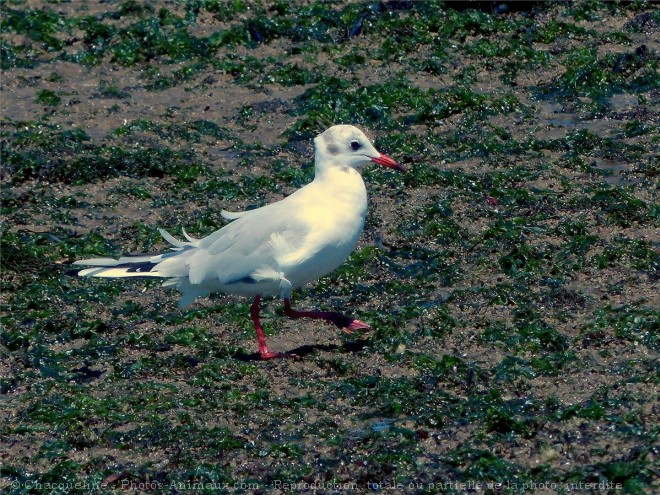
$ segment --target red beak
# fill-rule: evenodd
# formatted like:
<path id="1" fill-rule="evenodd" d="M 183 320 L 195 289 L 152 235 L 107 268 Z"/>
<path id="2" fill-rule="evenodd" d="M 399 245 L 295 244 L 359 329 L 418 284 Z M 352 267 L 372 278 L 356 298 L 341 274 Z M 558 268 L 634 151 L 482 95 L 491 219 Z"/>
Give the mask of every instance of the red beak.
<path id="1" fill-rule="evenodd" d="M 379 155 L 381 156 L 375 157 L 370 157 L 371 160 L 376 163 L 389 168 L 394 169 L 401 172 L 405 172 L 406 171 L 403 166 L 399 164 L 390 157 L 384 154 Z"/>

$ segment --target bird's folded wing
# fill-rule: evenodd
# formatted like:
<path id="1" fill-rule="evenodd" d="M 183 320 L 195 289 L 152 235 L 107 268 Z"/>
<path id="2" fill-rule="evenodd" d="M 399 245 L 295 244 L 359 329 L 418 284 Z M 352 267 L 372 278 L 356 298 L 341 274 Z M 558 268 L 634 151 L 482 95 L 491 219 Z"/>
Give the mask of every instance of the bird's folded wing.
<path id="1" fill-rule="evenodd" d="M 305 239 L 311 228 L 303 218 L 289 211 L 285 214 L 278 208 L 264 208 L 247 212 L 233 222 L 198 242 L 197 248 L 187 255 L 185 262 L 188 269 L 188 275 L 191 283 L 196 284 L 210 278 L 216 278 L 227 284 L 247 279 L 254 276 L 263 279 L 264 273 L 270 273 L 269 268 L 275 273 L 281 272 L 281 261 L 291 257 L 292 253 L 297 253 L 296 258 L 305 257 Z"/>

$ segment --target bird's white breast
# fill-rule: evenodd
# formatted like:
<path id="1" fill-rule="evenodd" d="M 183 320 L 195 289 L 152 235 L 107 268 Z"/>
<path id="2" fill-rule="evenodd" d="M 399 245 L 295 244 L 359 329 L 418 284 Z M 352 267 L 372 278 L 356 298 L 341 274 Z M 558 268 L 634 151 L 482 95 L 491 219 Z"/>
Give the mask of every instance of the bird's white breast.
<path id="1" fill-rule="evenodd" d="M 306 187 L 297 205 L 299 209 L 296 213 L 311 227 L 302 245 L 309 257 L 304 257 L 305 253 L 299 253 L 301 262 L 297 263 L 293 259 L 289 264 L 285 261 L 279 267 L 295 288 L 314 280 L 332 271 L 342 264 L 354 249 L 363 230 L 367 209 L 367 198 L 365 185 L 359 173 L 354 169 L 337 167 L 328 170 Z"/>

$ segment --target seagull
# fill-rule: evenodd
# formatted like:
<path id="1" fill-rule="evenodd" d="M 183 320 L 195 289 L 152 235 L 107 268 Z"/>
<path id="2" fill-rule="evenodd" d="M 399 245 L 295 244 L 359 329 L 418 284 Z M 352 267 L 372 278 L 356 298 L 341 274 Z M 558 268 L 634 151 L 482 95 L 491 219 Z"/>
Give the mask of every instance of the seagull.
<path id="1" fill-rule="evenodd" d="M 186 241 L 177 239 L 164 230 L 159 229 L 162 236 L 171 246 L 170 252 L 125 256 L 118 259 L 96 258 L 76 261 L 72 264 L 87 266 L 69 273 L 83 277 L 147 277 L 164 278 L 163 286 L 175 288 L 181 293 L 180 308 L 188 307 L 195 299 L 217 292 L 253 297 L 251 316 L 257 336 L 260 357 L 265 360 L 287 355 L 269 351 L 259 316 L 261 297 L 278 296 L 284 300 L 284 313 L 291 318 L 311 318 L 324 320 L 347 332 L 371 328 L 365 323 L 336 312 L 318 311 L 299 311 L 291 308 L 292 291 L 333 271 L 345 261 L 354 249 L 363 230 L 367 211 L 367 192 L 359 169 L 373 162 L 388 168 L 404 172 L 404 168 L 390 157 L 377 151 L 362 131 L 352 125 L 334 125 L 315 138 L 315 177 L 311 182 L 282 200 L 259 208 L 241 212 L 221 211 L 221 215 L 231 222 L 203 239 L 193 238 L 183 230 Z"/>

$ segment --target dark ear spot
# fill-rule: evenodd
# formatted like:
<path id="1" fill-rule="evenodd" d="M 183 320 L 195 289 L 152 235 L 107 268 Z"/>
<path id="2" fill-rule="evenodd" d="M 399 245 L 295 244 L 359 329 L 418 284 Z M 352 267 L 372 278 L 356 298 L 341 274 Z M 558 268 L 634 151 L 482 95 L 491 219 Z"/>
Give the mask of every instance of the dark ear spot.
<path id="1" fill-rule="evenodd" d="M 331 155 L 335 155 L 339 154 L 340 151 L 338 146 L 334 143 L 331 143 L 327 145 L 327 149 L 328 151 Z"/>

